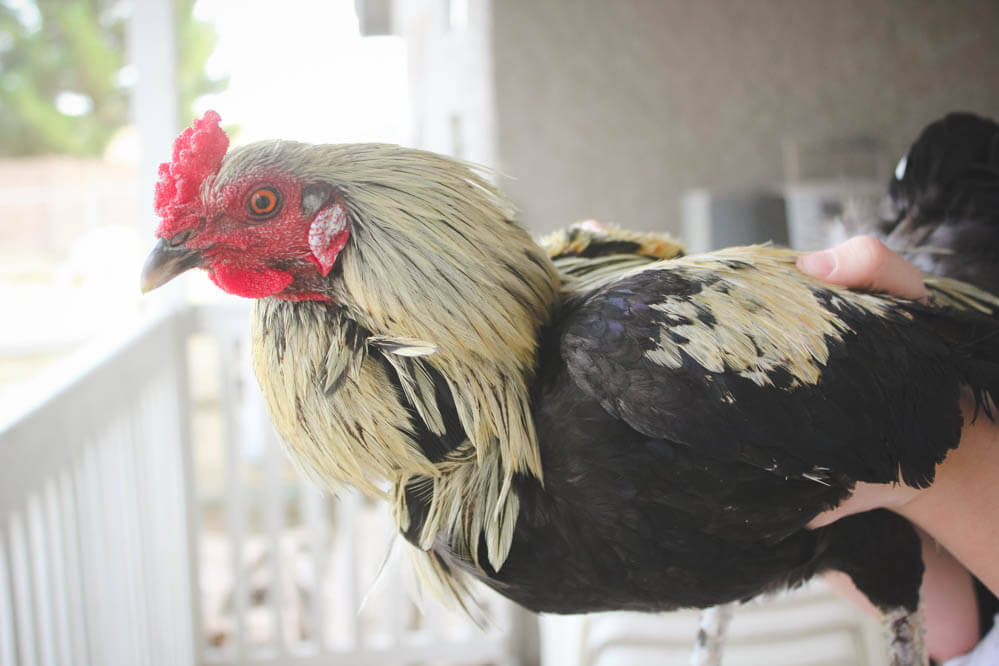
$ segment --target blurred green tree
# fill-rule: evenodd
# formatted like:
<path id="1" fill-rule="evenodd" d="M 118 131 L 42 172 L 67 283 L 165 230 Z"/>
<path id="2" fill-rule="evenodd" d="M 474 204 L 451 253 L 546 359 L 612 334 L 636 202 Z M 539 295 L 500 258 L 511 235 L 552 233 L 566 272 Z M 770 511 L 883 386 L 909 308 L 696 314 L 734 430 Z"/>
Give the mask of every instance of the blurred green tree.
<path id="1" fill-rule="evenodd" d="M 118 0 L 0 0 L 0 156 L 19 156 L 58 153 L 86 156 L 100 154 L 114 133 L 129 122 L 129 99 L 134 71 L 127 63 L 126 27 L 129 3 Z M 213 25 L 195 19 L 192 11 L 196 0 L 174 0 L 176 43 L 184 48 L 177 48 L 178 117 L 183 125 L 192 117 L 191 105 L 197 97 L 223 89 L 227 80 L 208 78 L 203 67 L 216 46 L 217 35 Z"/>

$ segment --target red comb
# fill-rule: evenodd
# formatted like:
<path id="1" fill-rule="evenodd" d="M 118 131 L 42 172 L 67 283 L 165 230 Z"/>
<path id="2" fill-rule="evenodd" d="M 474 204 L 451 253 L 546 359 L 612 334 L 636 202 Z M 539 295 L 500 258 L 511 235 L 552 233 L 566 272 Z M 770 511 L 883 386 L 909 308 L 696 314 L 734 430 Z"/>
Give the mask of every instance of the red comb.
<path id="1" fill-rule="evenodd" d="M 178 136 L 173 145 L 172 161 L 159 166 L 159 181 L 155 187 L 154 211 L 163 219 L 156 236 L 168 238 L 196 223 L 200 189 L 205 178 L 218 172 L 229 145 L 229 139 L 219 125 L 220 117 L 215 111 L 209 110 Z"/>

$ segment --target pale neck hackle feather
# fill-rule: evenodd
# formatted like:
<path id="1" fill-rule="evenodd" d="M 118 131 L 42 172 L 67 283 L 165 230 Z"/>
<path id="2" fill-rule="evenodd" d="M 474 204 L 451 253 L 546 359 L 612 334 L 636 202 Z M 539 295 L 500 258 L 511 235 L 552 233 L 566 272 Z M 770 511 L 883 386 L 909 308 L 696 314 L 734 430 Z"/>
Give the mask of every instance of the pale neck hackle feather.
<path id="1" fill-rule="evenodd" d="M 313 146 L 289 142 L 272 142 L 236 149 L 226 158 L 212 187 L 216 189 L 246 177 L 275 172 L 306 182 L 328 182 L 342 195 L 350 214 L 350 240 L 328 282 L 327 292 L 339 309 L 316 304 L 261 301 L 256 315 L 257 369 L 276 424 L 296 456 L 328 483 L 333 479 L 378 493 L 380 480 L 390 482 L 400 528 L 408 527 L 404 488 L 412 481 L 426 482 L 432 508 L 419 542 L 428 549 L 437 533 L 444 532 L 477 562 L 479 533 L 485 536 L 490 562 L 498 569 L 507 555 L 518 510 L 510 482 L 517 473 L 543 478 L 529 402 L 529 387 L 535 368 L 539 329 L 548 322 L 559 295 L 560 280 L 551 262 L 523 229 L 512 222 L 513 208 L 483 176 L 465 164 L 432 153 L 379 144 Z M 432 432 L 443 433 L 443 422 L 427 372 L 433 369 L 446 380 L 469 441 L 445 460 L 432 464 L 412 439 L 404 404 L 411 405 Z M 379 364 L 366 363 L 343 341 L 351 321 L 372 334 L 362 345 L 387 357 L 403 388 L 399 396 Z M 283 364 L 273 344 L 266 346 L 269 327 L 289 326 L 303 339 L 281 341 L 304 356 Z M 346 368 L 351 375 L 331 397 L 325 390 L 331 375 Z M 310 320 L 306 327 L 291 320 Z"/>

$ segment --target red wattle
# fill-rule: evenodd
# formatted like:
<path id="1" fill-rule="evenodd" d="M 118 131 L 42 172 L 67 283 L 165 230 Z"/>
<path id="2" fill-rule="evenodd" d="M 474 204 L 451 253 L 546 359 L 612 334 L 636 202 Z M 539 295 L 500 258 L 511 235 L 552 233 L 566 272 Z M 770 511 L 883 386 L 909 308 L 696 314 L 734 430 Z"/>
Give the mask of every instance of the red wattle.
<path id="1" fill-rule="evenodd" d="M 283 290 L 292 283 L 294 279 L 293 275 L 287 272 L 275 269 L 255 270 L 224 265 L 217 265 L 210 273 L 210 277 L 215 284 L 228 293 L 248 298 L 260 298 L 273 295 Z"/>

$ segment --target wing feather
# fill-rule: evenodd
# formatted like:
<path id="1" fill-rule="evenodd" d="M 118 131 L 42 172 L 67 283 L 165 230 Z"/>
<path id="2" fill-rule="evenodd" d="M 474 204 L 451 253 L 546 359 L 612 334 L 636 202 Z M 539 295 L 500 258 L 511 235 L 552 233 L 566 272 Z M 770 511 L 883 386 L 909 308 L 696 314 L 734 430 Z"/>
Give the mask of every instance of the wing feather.
<path id="1" fill-rule="evenodd" d="M 573 379 L 609 412 L 645 434 L 686 444 L 713 458 L 726 461 L 738 460 L 785 475 L 827 482 L 831 478 L 876 482 L 904 481 L 919 486 L 931 482 L 936 465 L 958 441 L 962 422 L 959 400 L 961 383 L 971 383 L 977 394 L 999 386 L 999 376 L 973 371 L 995 363 L 999 348 L 988 340 L 999 330 L 994 314 L 995 298 L 951 283 L 930 287 L 937 304 L 924 305 L 878 295 L 853 292 L 814 281 L 795 268 L 793 252 L 755 246 L 664 262 L 630 273 L 588 295 L 574 310 L 563 328 L 561 350 Z"/>

